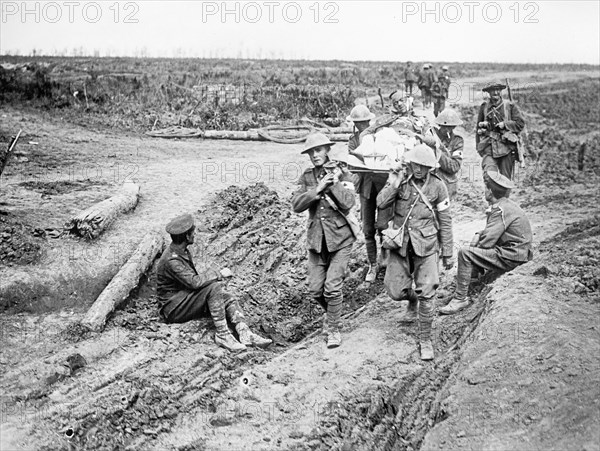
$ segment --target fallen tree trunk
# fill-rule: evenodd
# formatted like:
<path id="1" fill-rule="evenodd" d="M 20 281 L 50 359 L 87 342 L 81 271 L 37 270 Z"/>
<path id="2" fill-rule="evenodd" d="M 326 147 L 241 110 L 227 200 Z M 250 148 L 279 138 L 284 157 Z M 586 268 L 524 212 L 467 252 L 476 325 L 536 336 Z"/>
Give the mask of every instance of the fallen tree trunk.
<path id="1" fill-rule="evenodd" d="M 138 286 L 141 276 L 146 273 L 159 253 L 162 252 L 164 245 L 164 235 L 155 231 L 152 231 L 145 235 L 136 250 L 98 297 L 82 321 L 82 325 L 94 331 L 99 331 L 103 329 L 108 317 L 123 301 L 127 299 L 131 291 Z"/>
<path id="2" fill-rule="evenodd" d="M 81 212 L 72 218 L 65 224 L 64 229 L 68 232 L 91 240 L 97 238 L 116 218 L 120 214 L 134 209 L 138 202 L 140 189 L 139 185 L 132 183 L 125 183 L 120 193 L 96 204 Z"/>
<path id="3" fill-rule="evenodd" d="M 332 141 L 341 142 L 347 142 L 352 135 L 352 131 L 347 128 L 315 129 L 308 126 L 273 126 L 260 129 L 251 129 L 246 131 L 228 130 L 209 130 L 203 131 L 195 129 L 187 129 L 180 127 L 146 132 L 146 134 L 153 137 L 172 138 L 195 138 L 252 141 L 271 141 L 284 144 L 295 144 L 303 142 L 311 131 L 320 131 L 327 135 Z"/>

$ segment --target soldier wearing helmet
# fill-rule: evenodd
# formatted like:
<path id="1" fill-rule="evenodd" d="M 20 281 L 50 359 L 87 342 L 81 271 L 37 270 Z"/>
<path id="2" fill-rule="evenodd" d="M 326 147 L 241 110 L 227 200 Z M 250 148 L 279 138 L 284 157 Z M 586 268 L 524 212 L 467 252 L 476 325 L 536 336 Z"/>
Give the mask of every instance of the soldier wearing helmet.
<path id="1" fill-rule="evenodd" d="M 423 68 L 418 77 L 417 84 L 421 92 L 423 101 L 423 107 L 427 109 L 431 104 L 432 95 L 431 90 L 433 84 L 435 83 L 436 79 L 435 73 L 433 72 L 431 64 L 423 64 Z"/>
<path id="2" fill-rule="evenodd" d="M 349 116 L 347 116 L 346 120 L 353 123 L 355 130 L 348 143 L 348 151 L 351 152 L 360 145 L 360 134 L 369 127 L 370 120 L 375 118 L 375 116 L 366 105 L 359 104 L 352 109 Z"/>
<path id="3" fill-rule="evenodd" d="M 514 165 L 518 158 L 518 150 L 517 146 L 519 135 L 525 126 L 525 121 L 519 108 L 513 103 L 502 98 L 502 92 L 507 86 L 501 82 L 493 82 L 487 84 L 482 90 L 489 93 L 489 99 L 482 103 L 478 112 L 476 142 L 477 151 L 482 158 L 482 167 L 486 180 L 490 171 L 499 172 L 511 180 L 513 179 Z"/>
<path id="4" fill-rule="evenodd" d="M 308 285 L 311 296 L 325 310 L 324 329 L 327 333 L 327 348 L 333 348 L 341 345 L 340 320 L 343 298 L 342 289 L 352 245 L 356 238 L 351 225 L 346 216 L 355 203 L 355 195 L 352 184 L 352 175 L 347 171 L 339 169 L 337 164 L 330 164 L 329 151 L 334 144 L 324 134 L 316 132 L 307 137 L 302 154 L 308 154 L 313 165 L 302 174 L 298 182 L 298 189 L 293 195 L 291 203 L 294 212 L 299 213 L 308 210 L 309 214 L 307 237 L 308 261 Z"/>
<path id="5" fill-rule="evenodd" d="M 462 164 L 463 156 L 464 141 L 463 137 L 454 133 L 455 127 L 463 124 L 456 110 L 446 109 L 435 118 L 435 123 L 434 132 L 439 139 L 436 151 L 439 165 L 438 173 L 440 177 L 446 184 L 450 199 L 453 200 L 457 194 L 457 187 L 460 169 Z"/>
<path id="6" fill-rule="evenodd" d="M 403 163 L 393 168 L 386 185 L 377 197 L 377 203 L 380 208 L 393 207 L 393 229 L 403 229 L 401 245 L 390 251 L 384 282 L 388 294 L 394 301 L 408 300 L 408 308 L 404 315 L 405 320 L 415 320 L 418 311 L 420 349 L 422 360 L 430 360 L 434 358 L 431 336 L 435 292 L 439 284 L 438 255 L 441 249 L 444 266 L 450 269 L 453 265 L 453 249 L 452 226 L 447 188 L 441 179 L 432 171 L 438 164 L 433 150 L 425 144 L 419 144 L 405 154 L 405 159 L 408 163 L 408 170 L 404 171 Z"/>

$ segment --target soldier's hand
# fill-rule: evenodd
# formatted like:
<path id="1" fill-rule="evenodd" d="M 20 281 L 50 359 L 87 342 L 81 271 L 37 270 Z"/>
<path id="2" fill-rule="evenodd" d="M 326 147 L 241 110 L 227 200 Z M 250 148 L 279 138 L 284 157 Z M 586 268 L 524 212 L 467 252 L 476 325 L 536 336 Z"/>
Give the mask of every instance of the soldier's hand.
<path id="1" fill-rule="evenodd" d="M 328 187 L 334 183 L 334 174 L 332 173 L 327 173 L 319 182 L 316 189 L 317 193 L 321 193 L 322 192 Z"/>
<path id="2" fill-rule="evenodd" d="M 498 123 L 497 127 L 501 129 L 504 129 L 505 127 L 505 123 L 503 122 L 499 122 L 501 123 Z"/>
<path id="3" fill-rule="evenodd" d="M 474 247 L 478 245 L 480 238 L 480 233 L 476 233 L 470 243 L 471 244 L 469 245 Z"/>
<path id="4" fill-rule="evenodd" d="M 228 268 L 224 268 L 220 270 L 220 274 L 222 278 L 229 278 L 233 277 L 233 275 L 232 271 Z"/>
<path id="5" fill-rule="evenodd" d="M 487 121 L 483 121 L 478 123 L 478 127 L 482 128 L 486 128 L 490 125 L 489 124 Z"/>
<path id="6" fill-rule="evenodd" d="M 443 262 L 444 268 L 448 270 L 452 268 L 453 267 L 455 262 L 454 261 L 453 257 L 443 257 Z"/>

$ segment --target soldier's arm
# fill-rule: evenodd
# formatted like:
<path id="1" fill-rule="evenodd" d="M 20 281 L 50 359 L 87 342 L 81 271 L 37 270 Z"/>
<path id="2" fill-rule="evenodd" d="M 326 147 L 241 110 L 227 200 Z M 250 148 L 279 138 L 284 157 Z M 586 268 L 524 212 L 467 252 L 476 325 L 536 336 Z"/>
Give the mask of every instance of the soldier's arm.
<path id="1" fill-rule="evenodd" d="M 196 290 L 204 287 L 221 279 L 219 273 L 214 270 L 209 270 L 201 274 L 197 274 L 188 266 L 178 259 L 173 258 L 168 261 L 167 268 L 167 273 L 173 278 L 177 280 L 187 288 L 192 290 Z"/>
<path id="2" fill-rule="evenodd" d="M 479 109 L 476 126 L 476 130 L 477 132 L 478 126 L 479 122 L 483 122 L 486 120 L 484 116 L 484 104 L 482 104 Z M 479 144 L 480 139 L 480 135 L 476 132 L 475 135 L 476 141 L 476 145 Z"/>
<path id="3" fill-rule="evenodd" d="M 297 213 L 300 213 L 308 209 L 311 205 L 319 200 L 320 196 L 316 191 L 316 187 L 310 188 L 307 186 L 305 174 L 302 174 L 298 182 L 298 187 L 297 191 L 293 194 L 291 202 L 293 211 Z"/>
<path id="4" fill-rule="evenodd" d="M 395 188 L 389 181 L 377 195 L 376 201 L 378 208 L 383 209 L 387 208 L 392 205 L 396 198 L 399 188 Z"/>
<path id="5" fill-rule="evenodd" d="M 487 249 L 493 248 L 497 243 L 502 235 L 506 231 L 501 208 L 495 207 L 488 217 L 485 229 L 481 233 L 477 247 Z"/>
<path id="6" fill-rule="evenodd" d="M 453 257 L 453 244 L 452 221 L 450 211 L 450 204 L 448 192 L 445 184 L 441 183 L 438 195 L 436 201 L 435 208 L 439 225 L 439 235 L 441 243 L 442 253 L 442 257 Z"/>
<path id="7" fill-rule="evenodd" d="M 515 133 L 519 133 L 523 130 L 525 126 L 525 122 L 520 110 L 517 105 L 510 103 L 511 113 L 511 120 L 505 121 L 505 125 L 506 129 L 510 131 Z"/>
<path id="8" fill-rule="evenodd" d="M 464 141 L 462 137 L 458 136 L 453 141 L 452 145 L 448 151 L 451 156 L 445 155 L 447 154 L 441 152 L 439 162 L 440 166 L 443 171 L 454 174 L 460 171 L 462 163 L 463 155 L 462 153 L 464 145 Z"/>
<path id="9" fill-rule="evenodd" d="M 353 183 L 353 179 L 351 174 L 343 174 L 340 178 L 340 182 L 335 183 L 325 191 L 332 199 L 338 207 L 343 210 L 348 210 L 354 206 L 355 202 L 355 193 L 353 189 L 346 188 L 341 182 L 349 182 Z"/>

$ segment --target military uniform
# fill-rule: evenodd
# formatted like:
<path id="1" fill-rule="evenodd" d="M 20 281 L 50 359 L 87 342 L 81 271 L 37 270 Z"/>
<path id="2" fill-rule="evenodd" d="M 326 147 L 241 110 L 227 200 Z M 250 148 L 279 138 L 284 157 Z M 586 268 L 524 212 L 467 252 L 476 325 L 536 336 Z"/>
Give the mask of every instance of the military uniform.
<path id="1" fill-rule="evenodd" d="M 419 318 L 422 336 L 429 341 L 433 310 L 433 298 L 439 283 L 438 256 L 441 250 L 441 256 L 451 258 L 453 253 L 452 223 L 449 211 L 449 201 L 447 189 L 444 183 L 437 175 L 429 173 L 423 182 L 411 176 L 404 180 L 396 190 L 389 184 L 380 192 L 377 198 L 378 207 L 383 208 L 394 206 L 394 228 L 400 228 L 405 221 L 412 205 L 414 206 L 405 226 L 405 234 L 402 247 L 396 251 L 390 252 L 384 283 L 390 297 L 395 300 L 401 300 L 413 297 L 412 286 L 414 276 L 416 296 L 419 302 Z M 416 184 L 428 200 L 434 211 L 430 210 L 417 191 Z"/>
<path id="2" fill-rule="evenodd" d="M 301 176 L 298 182 L 298 189 L 292 197 L 292 207 L 294 212 L 298 213 L 308 210 L 309 214 L 307 235 L 308 263 L 308 280 L 310 295 L 327 311 L 329 326 L 338 330 L 343 299 L 342 288 L 350 255 L 352 243 L 356 240 L 345 216 L 340 211 L 346 212 L 352 208 L 355 202 L 355 195 L 352 189 L 345 188 L 341 182 L 352 182 L 352 174 L 342 174 L 339 182 L 332 185 L 321 193 L 317 194 L 316 189 L 319 182 L 325 175 L 324 168 L 309 168 Z M 335 207 L 330 202 L 327 197 L 331 200 Z"/>
<path id="3" fill-rule="evenodd" d="M 434 98 L 434 116 L 437 117 L 445 108 L 445 102 L 448 96 L 449 89 L 450 83 L 450 78 L 446 73 L 442 73 L 438 78 L 437 82 L 432 85 L 431 93 Z"/>
<path id="4" fill-rule="evenodd" d="M 488 209 L 486 227 L 480 234 L 476 245 L 461 248 L 458 254 L 458 264 L 456 298 L 466 298 L 467 292 L 473 270 L 492 270 L 502 273 L 507 272 L 532 259 L 533 255 L 531 248 L 532 240 L 532 232 L 530 223 L 523 210 L 514 201 L 504 197 Z"/>
<path id="5" fill-rule="evenodd" d="M 417 77 L 412 66 L 407 65 L 404 70 L 405 86 L 405 90 L 408 94 L 408 95 L 412 96 L 414 83 L 417 81 Z"/>
<path id="6" fill-rule="evenodd" d="M 452 201 L 457 196 L 457 186 L 463 158 L 464 138 L 451 132 L 449 136 L 441 134 L 439 130 L 435 130 L 441 144 L 438 149 L 438 162 L 440 167 L 437 171 L 440 177 L 445 183 L 447 187 L 449 196 Z"/>
<path id="7" fill-rule="evenodd" d="M 172 243 L 159 260 L 157 267 L 157 291 L 158 299 L 161 305 L 160 312 L 167 323 L 180 323 L 206 316 L 210 313 L 215 321 L 222 320 L 228 317 L 235 325 L 243 320 L 244 316 L 237 303 L 230 295 L 222 291 L 221 286 L 218 282 L 222 279 L 219 272 L 212 270 L 199 274 L 194 266 L 190 251 Z"/>
<path id="8" fill-rule="evenodd" d="M 518 134 L 525 128 L 525 121 L 518 107 L 510 101 L 504 100 L 498 104 L 493 106 L 489 100 L 481 104 L 479 109 L 477 123 L 486 121 L 490 124 L 487 131 L 484 135 L 476 134 L 476 141 L 477 151 L 482 158 L 482 166 L 484 173 L 491 171 L 499 172 L 509 179 L 513 179 L 514 162 L 518 159 L 517 144 Z M 502 129 L 497 127 L 500 122 L 504 122 L 506 128 Z"/>
<path id="9" fill-rule="evenodd" d="M 427 69 L 422 71 L 419 75 L 417 84 L 422 93 L 423 99 L 423 106 L 426 108 L 430 106 L 432 97 L 431 88 L 433 84 L 436 80 L 435 74 L 431 70 Z"/>

